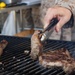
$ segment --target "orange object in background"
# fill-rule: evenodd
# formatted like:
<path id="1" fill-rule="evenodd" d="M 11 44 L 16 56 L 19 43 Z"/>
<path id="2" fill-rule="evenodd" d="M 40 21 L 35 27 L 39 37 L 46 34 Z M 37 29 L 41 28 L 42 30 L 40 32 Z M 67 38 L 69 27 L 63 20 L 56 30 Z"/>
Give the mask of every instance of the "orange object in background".
<path id="1" fill-rule="evenodd" d="M 33 34 L 35 30 L 33 29 L 29 30 L 25 30 L 21 32 L 14 35 L 15 36 L 21 37 L 25 37 Z"/>

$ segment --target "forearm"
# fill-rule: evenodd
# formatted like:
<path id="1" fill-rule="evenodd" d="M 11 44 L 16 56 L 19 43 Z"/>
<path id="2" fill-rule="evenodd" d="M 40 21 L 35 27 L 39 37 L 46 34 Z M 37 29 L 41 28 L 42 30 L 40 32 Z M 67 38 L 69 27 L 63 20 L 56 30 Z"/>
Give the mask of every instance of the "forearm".
<path id="1" fill-rule="evenodd" d="M 65 7 L 71 10 L 75 16 L 75 0 L 56 0 L 55 3 L 55 5 Z"/>

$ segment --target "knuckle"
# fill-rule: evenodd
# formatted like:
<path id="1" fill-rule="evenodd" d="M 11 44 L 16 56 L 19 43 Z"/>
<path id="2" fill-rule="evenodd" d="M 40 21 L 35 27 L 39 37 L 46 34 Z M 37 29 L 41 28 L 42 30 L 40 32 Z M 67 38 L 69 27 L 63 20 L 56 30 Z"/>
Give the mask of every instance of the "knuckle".
<path id="1" fill-rule="evenodd" d="M 49 11 L 54 12 L 58 11 L 57 10 L 56 8 L 49 8 Z"/>
<path id="2" fill-rule="evenodd" d="M 53 8 L 48 8 L 48 11 L 53 11 Z"/>

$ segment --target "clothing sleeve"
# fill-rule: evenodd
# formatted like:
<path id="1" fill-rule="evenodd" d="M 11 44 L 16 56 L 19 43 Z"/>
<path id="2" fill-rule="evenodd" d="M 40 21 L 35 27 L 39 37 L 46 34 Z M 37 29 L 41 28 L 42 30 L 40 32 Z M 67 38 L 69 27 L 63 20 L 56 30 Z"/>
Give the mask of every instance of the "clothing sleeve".
<path id="1" fill-rule="evenodd" d="M 67 40 L 70 34 L 72 38 L 70 39 L 73 41 L 75 41 L 75 0 L 55 0 L 55 5 L 65 7 L 71 10 L 73 14 L 74 18 L 74 25 L 71 30 L 65 29 L 67 30 L 64 29 L 62 30 L 63 34 L 63 38 L 67 37 L 66 38 Z M 66 13 L 65 12 L 65 14 L 66 14 Z"/>
<path id="2" fill-rule="evenodd" d="M 75 0 L 55 0 L 55 5 L 59 5 L 60 6 L 65 7 L 71 10 L 74 15 L 75 15 Z"/>

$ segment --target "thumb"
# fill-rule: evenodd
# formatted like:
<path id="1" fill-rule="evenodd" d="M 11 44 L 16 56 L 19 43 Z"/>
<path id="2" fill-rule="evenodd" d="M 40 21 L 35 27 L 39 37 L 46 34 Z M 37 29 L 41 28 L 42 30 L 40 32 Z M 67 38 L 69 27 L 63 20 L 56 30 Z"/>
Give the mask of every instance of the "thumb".
<path id="1" fill-rule="evenodd" d="M 47 13 L 44 19 L 44 28 L 46 28 L 50 23 L 53 18 L 53 14 Z"/>
<path id="2" fill-rule="evenodd" d="M 44 25 L 44 29 L 48 26 L 50 22 L 45 22 Z"/>
<path id="3" fill-rule="evenodd" d="M 46 28 L 50 23 L 53 17 L 51 16 L 49 17 L 45 17 L 43 24 L 44 22 L 44 28 Z"/>

